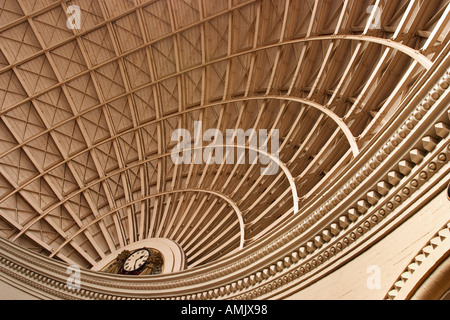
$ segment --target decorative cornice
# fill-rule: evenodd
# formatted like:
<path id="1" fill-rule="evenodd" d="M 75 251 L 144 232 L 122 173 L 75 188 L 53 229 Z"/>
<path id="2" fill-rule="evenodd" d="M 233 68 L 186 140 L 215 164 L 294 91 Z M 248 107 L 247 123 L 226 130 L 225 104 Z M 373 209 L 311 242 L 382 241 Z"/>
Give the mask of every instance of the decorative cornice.
<path id="1" fill-rule="evenodd" d="M 417 253 L 391 287 L 390 291 L 385 295 L 385 300 L 392 300 L 400 298 L 408 298 L 408 295 L 412 294 L 413 285 L 419 283 L 422 279 L 422 278 L 439 259 L 448 256 L 450 249 L 450 221 L 434 235 L 421 250 Z"/>
<path id="2" fill-rule="evenodd" d="M 389 196 L 380 198 L 377 204 L 372 206 L 364 213 L 351 211 L 339 218 L 340 223 L 332 229 L 334 233 L 326 241 L 319 242 L 327 232 L 320 238 L 316 237 L 307 242 L 306 248 L 302 247 L 297 251 L 292 252 L 290 256 L 278 261 L 275 267 L 281 270 L 284 264 L 284 270 L 272 278 L 270 283 L 265 283 L 258 289 L 254 288 L 251 293 L 253 298 L 260 297 L 297 278 L 302 281 L 330 265 L 337 261 L 341 261 L 343 256 L 358 246 L 369 237 L 379 232 L 381 228 L 387 226 L 402 213 L 404 203 L 408 203 L 409 198 L 418 190 L 426 184 L 427 189 L 443 176 L 448 175 L 449 170 L 444 168 L 450 155 L 448 142 L 427 161 L 402 183 L 392 189 Z M 297 264 L 298 253 L 302 254 L 302 260 Z M 247 293 L 247 297 L 240 295 L 235 298 L 241 299 L 250 297 Z M 348 219 L 353 213 L 355 221 Z M 431 178 L 437 174 L 436 180 Z M 390 220 L 383 224 L 382 220 Z M 295 268 L 289 268 L 291 263 Z M 444 160 L 438 163 L 439 159 Z"/>

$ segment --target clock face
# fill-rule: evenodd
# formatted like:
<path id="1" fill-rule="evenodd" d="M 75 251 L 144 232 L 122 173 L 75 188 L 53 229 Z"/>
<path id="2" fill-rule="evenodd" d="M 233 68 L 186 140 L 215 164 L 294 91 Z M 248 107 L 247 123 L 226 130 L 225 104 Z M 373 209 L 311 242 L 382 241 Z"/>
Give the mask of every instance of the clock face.
<path id="1" fill-rule="evenodd" d="M 147 250 L 145 249 L 141 249 L 136 251 L 128 257 L 124 264 L 123 269 L 128 272 L 136 271 L 137 270 L 143 266 L 147 260 L 150 254 L 151 253 Z"/>

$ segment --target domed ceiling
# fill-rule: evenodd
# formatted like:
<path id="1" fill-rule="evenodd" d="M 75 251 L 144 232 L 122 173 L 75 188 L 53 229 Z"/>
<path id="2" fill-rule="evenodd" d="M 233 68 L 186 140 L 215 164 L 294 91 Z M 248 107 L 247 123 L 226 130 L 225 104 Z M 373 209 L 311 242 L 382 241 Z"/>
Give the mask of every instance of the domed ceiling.
<path id="1" fill-rule="evenodd" d="M 132 243 L 151 238 L 167 238 L 179 243 L 186 255 L 189 269 L 210 263 L 253 244 L 297 215 L 347 169 L 352 160 L 364 153 L 364 147 L 390 118 L 410 89 L 427 69 L 448 41 L 448 1 L 409 1 L 185 0 L 73 0 L 0 0 L 0 235 L 25 247 L 68 263 L 90 268 L 110 254 Z M 171 156 L 177 141 L 172 136 L 177 129 L 186 129 L 194 137 L 195 127 L 201 120 L 202 130 L 216 129 L 225 134 L 227 129 L 279 130 L 279 152 L 269 160 L 278 172 L 270 175 L 262 174 L 263 163 L 194 162 L 175 164 Z"/>

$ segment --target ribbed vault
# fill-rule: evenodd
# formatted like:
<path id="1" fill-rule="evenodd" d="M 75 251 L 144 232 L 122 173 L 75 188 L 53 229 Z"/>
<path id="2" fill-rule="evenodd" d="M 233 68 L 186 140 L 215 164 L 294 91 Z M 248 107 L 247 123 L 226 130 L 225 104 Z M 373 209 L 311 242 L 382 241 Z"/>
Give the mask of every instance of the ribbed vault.
<path id="1" fill-rule="evenodd" d="M 448 41 L 449 4 L 447 0 L 414 1 L 308 0 L 160 0 L 60 0 L 0 0 L 0 236 L 14 241 L 22 246 L 61 260 L 88 268 L 109 254 L 133 242 L 154 237 L 170 238 L 180 244 L 187 255 L 189 268 L 209 263 L 255 242 L 276 226 L 299 214 L 310 198 L 325 190 L 329 181 L 340 174 L 390 116 Z M 174 164 L 170 156 L 175 143 L 170 139 L 174 130 L 182 127 L 194 133 L 194 121 L 202 121 L 204 129 L 279 129 L 279 165 L 283 168 L 274 175 L 260 175 L 261 164 Z M 81 7 L 81 29 L 68 29 L 68 8 L 71 4 Z M 370 5 L 381 9 L 369 11 Z"/>

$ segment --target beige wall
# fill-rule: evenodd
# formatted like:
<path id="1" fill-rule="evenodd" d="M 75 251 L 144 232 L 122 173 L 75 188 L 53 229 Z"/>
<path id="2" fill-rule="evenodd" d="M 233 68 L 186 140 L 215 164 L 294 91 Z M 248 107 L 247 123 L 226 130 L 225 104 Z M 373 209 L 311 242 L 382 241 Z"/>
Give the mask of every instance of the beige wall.
<path id="1" fill-rule="evenodd" d="M 0 300 L 36 300 L 37 298 L 32 295 L 14 287 L 5 282 L 5 281 L 0 275 Z"/>
<path id="2" fill-rule="evenodd" d="M 405 268 L 414 257 L 439 229 L 450 220 L 450 202 L 446 197 L 445 192 L 442 192 L 396 229 L 387 236 L 363 253 L 334 272 L 299 292 L 292 295 L 289 299 L 382 299 Z M 368 289 L 367 280 L 372 274 L 367 273 L 367 268 L 372 265 L 380 267 L 380 289 Z"/>

